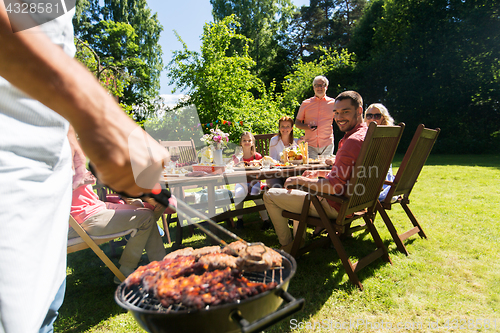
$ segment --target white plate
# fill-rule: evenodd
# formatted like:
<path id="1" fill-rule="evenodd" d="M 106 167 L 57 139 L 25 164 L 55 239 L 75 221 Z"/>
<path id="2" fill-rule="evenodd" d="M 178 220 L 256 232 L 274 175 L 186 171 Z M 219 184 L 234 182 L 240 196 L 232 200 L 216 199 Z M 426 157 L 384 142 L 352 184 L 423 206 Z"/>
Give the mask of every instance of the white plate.
<path id="1" fill-rule="evenodd" d="M 303 161 L 301 160 L 288 160 L 290 161 L 288 162 L 296 165 L 303 164 Z"/>

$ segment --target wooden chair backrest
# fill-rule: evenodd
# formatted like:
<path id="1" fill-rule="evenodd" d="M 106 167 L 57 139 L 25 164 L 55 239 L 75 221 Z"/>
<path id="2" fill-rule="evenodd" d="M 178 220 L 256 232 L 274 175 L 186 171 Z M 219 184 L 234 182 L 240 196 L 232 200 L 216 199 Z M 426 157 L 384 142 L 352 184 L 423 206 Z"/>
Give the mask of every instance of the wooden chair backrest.
<path id="1" fill-rule="evenodd" d="M 165 141 L 159 140 L 159 143 L 164 147 L 168 149 L 170 147 L 179 147 L 180 155 L 180 159 L 179 157 L 178 163 L 197 163 L 198 161 L 196 149 L 195 145 L 192 139 L 188 141 Z"/>
<path id="2" fill-rule="evenodd" d="M 391 187 L 391 188 L 385 200 L 390 200 L 393 196 L 402 195 L 409 196 L 426 161 L 435 143 L 440 132 L 439 128 L 434 130 L 425 128 L 424 124 L 420 124 L 417 129 L 403 159 L 393 182 L 395 185 Z"/>
<path id="3" fill-rule="evenodd" d="M 258 152 L 263 156 L 269 156 L 269 152 L 270 142 L 271 138 L 278 134 L 276 133 L 270 133 L 268 134 L 258 134 L 253 136 L 255 137 L 256 151 Z"/>
<path id="4" fill-rule="evenodd" d="M 348 215 L 364 209 L 374 210 L 381 190 L 389 168 L 394 156 L 405 126 L 403 123 L 398 126 L 377 126 L 373 121 L 370 125 L 355 165 L 347 187 L 347 192 L 345 196 L 349 198 L 347 202 L 343 204 L 339 212 L 338 224 L 342 224 L 344 217 Z"/>

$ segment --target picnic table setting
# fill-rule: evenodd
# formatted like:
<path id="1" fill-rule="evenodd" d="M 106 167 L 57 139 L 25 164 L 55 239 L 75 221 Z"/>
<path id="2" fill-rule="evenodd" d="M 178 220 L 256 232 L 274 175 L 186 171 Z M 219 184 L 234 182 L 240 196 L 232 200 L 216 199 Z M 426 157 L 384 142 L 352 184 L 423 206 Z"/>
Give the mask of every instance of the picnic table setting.
<path id="1" fill-rule="evenodd" d="M 268 155 L 259 160 L 241 161 L 242 151 L 237 148 L 226 149 L 230 152 L 223 157 L 217 153 L 217 145 L 213 145 L 202 148 L 197 153 L 193 142 L 190 147 L 185 146 L 184 150 L 181 154 L 181 160 L 177 159 L 176 163 L 169 163 L 165 168 L 160 182 L 169 188 L 176 198 L 189 204 L 196 209 L 219 221 L 225 220 L 232 226 L 232 218 L 240 214 L 245 214 L 265 209 L 264 204 L 240 209 L 230 207 L 240 202 L 262 198 L 262 193 L 258 195 L 250 195 L 239 198 L 233 194 L 235 184 L 247 183 L 269 179 L 284 178 L 301 175 L 306 170 L 328 169 L 330 167 L 324 161 L 309 159 L 307 153 L 307 143 L 284 149 L 281 155 L 281 161 L 276 161 Z M 176 247 L 182 234 L 178 225 Z M 198 188 L 198 190 L 184 191 L 185 187 Z M 217 214 L 217 209 L 224 206 L 224 212 Z M 263 181 L 263 191 L 267 187 Z M 167 145 L 174 145 L 172 141 Z M 178 224 L 183 228 L 183 224 Z"/>

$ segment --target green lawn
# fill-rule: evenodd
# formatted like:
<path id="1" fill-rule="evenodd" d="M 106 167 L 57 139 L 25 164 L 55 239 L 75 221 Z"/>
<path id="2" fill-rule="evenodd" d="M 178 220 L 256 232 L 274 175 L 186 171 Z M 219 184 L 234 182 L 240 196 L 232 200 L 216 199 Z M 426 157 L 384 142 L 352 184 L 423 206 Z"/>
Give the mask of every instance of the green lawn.
<path id="1" fill-rule="evenodd" d="M 365 289 L 362 293 L 350 283 L 334 249 L 318 249 L 298 259 L 298 271 L 290 284 L 289 291 L 294 297 L 306 299 L 304 310 L 272 327 L 268 332 L 332 332 L 337 330 L 347 332 L 484 332 L 500 331 L 500 269 L 498 245 L 500 241 L 499 213 L 500 193 L 500 155 L 475 155 L 457 156 L 439 155 L 429 157 L 412 194 L 410 206 L 429 238 L 425 241 L 416 235 L 405 242 L 411 255 L 407 257 L 398 252 L 380 217 L 376 218 L 376 225 L 390 253 L 393 266 L 380 260 L 361 271 L 359 275 Z M 56 324 L 56 332 L 143 332 L 130 315 L 114 303 L 113 275 L 89 249 L 68 255 L 67 295 Z M 274 231 L 261 232 L 258 213 L 245 217 L 246 228 L 235 232 L 248 241 L 259 240 L 274 248 L 279 246 Z M 399 231 L 410 229 L 411 224 L 399 206 L 388 213 Z M 357 253 L 357 249 L 371 243 L 370 238 L 361 233 L 345 243 L 348 253 Z M 198 233 L 190 238 L 186 230 L 185 244 L 193 247 L 206 245 L 205 237 Z M 397 156 L 393 166 L 395 173 L 402 156 Z M 106 244 L 103 250 L 110 252 Z"/>

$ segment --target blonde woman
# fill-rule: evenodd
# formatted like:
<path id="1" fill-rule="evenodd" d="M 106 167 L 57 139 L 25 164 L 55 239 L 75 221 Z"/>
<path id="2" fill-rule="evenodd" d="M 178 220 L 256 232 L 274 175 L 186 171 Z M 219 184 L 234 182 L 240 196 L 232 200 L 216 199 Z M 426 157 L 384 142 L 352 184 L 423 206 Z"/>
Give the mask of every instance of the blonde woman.
<path id="1" fill-rule="evenodd" d="M 390 115 L 386 107 L 382 104 L 378 103 L 374 103 L 369 106 L 365 111 L 364 120 L 368 126 L 373 120 L 379 125 L 385 125 L 394 126 L 394 119 Z"/>
<path id="2" fill-rule="evenodd" d="M 364 120 L 368 126 L 371 122 L 375 122 L 378 125 L 385 125 L 394 126 L 394 119 L 390 115 L 386 107 L 382 104 L 378 103 L 374 103 L 369 106 L 366 110 L 364 116 Z M 383 189 L 379 197 L 379 200 L 382 201 L 385 199 L 390 189 L 390 185 L 383 185 Z M 394 176 L 392 172 L 392 163 L 385 180 L 390 181 L 394 181 Z M 392 199 L 395 201 L 397 199 L 396 197 Z"/>

